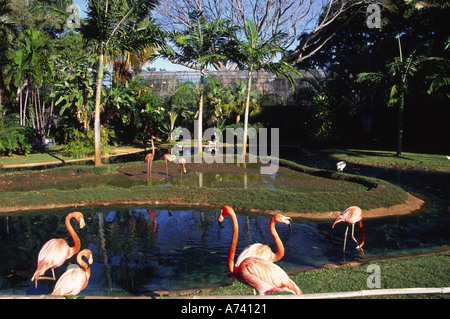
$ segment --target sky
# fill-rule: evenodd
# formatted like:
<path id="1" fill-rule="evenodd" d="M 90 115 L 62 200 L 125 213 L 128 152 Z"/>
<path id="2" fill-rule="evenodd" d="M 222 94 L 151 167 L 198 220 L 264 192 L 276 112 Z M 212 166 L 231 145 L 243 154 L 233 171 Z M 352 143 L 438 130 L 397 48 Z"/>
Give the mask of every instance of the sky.
<path id="1" fill-rule="evenodd" d="M 169 71 L 181 71 L 190 70 L 190 69 L 177 64 L 171 63 L 171 62 L 161 58 L 158 58 L 158 59 L 149 65 L 149 67 L 154 68 L 157 70 L 163 69 Z M 85 18 L 86 17 L 87 5 L 87 1 L 85 0 L 73 0 L 74 4 L 80 7 L 81 17 L 81 18 Z"/>

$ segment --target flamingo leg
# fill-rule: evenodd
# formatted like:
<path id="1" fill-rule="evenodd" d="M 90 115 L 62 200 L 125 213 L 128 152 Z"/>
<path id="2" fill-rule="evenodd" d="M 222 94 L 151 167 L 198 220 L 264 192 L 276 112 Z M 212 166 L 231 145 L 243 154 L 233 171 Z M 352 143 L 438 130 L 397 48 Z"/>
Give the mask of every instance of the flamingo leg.
<path id="1" fill-rule="evenodd" d="M 354 241 L 355 241 L 358 246 L 359 246 L 359 244 L 357 240 L 355 239 L 354 234 L 354 228 L 355 224 L 353 224 L 352 227 L 352 237 Z"/>
<path id="2" fill-rule="evenodd" d="M 168 179 L 168 167 L 167 160 L 165 161 L 166 165 L 166 176 Z"/>
<path id="3" fill-rule="evenodd" d="M 152 164 L 152 160 L 150 163 L 150 173 L 151 175 Z"/>
<path id="4" fill-rule="evenodd" d="M 55 275 L 53 267 L 51 270 L 52 270 L 53 279 L 56 280 Z"/>
<path id="5" fill-rule="evenodd" d="M 349 226 L 347 225 L 344 237 L 344 241 L 343 252 L 345 253 L 346 242 L 347 238 L 348 228 Z"/>

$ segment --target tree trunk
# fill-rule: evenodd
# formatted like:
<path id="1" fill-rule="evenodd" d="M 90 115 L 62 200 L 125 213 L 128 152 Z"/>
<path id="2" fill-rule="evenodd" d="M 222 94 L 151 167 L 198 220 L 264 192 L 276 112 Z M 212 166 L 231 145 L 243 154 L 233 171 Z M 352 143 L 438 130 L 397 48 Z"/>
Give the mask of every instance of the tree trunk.
<path id="1" fill-rule="evenodd" d="M 404 93 L 401 93 L 400 100 L 399 99 L 398 119 L 398 123 L 397 142 L 397 152 L 396 156 L 398 157 L 402 157 L 402 150 L 403 130 L 403 118 L 404 98 Z"/>
<path id="2" fill-rule="evenodd" d="M 198 119 L 197 134 L 197 155 L 201 155 L 202 153 L 202 136 L 203 136 L 202 132 L 202 128 L 203 108 L 203 102 L 204 98 L 203 94 L 204 90 L 204 68 L 201 69 L 200 88 L 199 109 Z"/>
<path id="3" fill-rule="evenodd" d="M 242 151 L 241 156 L 245 157 L 246 153 L 247 145 L 248 122 L 249 113 L 250 95 L 251 91 L 252 75 L 252 69 L 249 69 L 248 74 L 247 90 L 246 95 L 246 100 L 244 116 L 244 121 L 243 142 L 243 147 Z"/>
<path id="4" fill-rule="evenodd" d="M 99 67 L 96 85 L 95 111 L 94 118 L 94 132 L 95 162 L 95 166 L 102 166 L 101 157 L 101 142 L 100 119 L 100 109 L 101 95 L 103 76 L 103 62 L 104 58 L 103 45 L 103 41 L 100 46 Z"/>

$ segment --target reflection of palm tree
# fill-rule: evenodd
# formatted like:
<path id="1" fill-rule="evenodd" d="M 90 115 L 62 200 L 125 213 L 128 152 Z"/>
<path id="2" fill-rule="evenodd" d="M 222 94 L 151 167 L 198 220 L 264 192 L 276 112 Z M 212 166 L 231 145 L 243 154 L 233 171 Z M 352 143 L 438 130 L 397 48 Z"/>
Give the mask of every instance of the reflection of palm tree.
<path id="1" fill-rule="evenodd" d="M 111 293 L 112 291 L 112 285 L 111 270 L 108 261 L 108 257 L 106 249 L 106 242 L 104 224 L 104 213 L 100 212 L 98 215 L 99 230 L 100 244 L 103 256 L 103 262 L 105 266 L 105 275 L 107 279 L 109 290 Z"/>

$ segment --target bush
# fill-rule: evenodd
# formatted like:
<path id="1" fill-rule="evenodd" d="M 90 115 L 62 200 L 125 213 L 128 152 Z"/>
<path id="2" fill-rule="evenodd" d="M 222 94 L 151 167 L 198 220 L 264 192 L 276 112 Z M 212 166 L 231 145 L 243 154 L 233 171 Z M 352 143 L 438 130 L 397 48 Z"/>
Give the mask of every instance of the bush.
<path id="1" fill-rule="evenodd" d="M 83 132 L 73 128 L 69 128 L 67 132 L 67 139 L 68 141 L 64 149 L 65 155 L 74 158 L 82 158 L 94 155 L 95 154 L 94 131 Z M 106 128 L 101 128 L 101 147 L 103 153 L 108 153 L 109 148 L 108 144 L 110 137 L 115 133 L 111 130 Z"/>
<path id="2" fill-rule="evenodd" d="M 14 119 L 10 118 L 3 118 L 0 124 L 0 154 L 10 156 L 14 153 L 27 156 L 31 152 L 32 146 L 32 140 L 34 139 L 34 135 L 32 129 L 30 128 L 18 125 Z"/>

